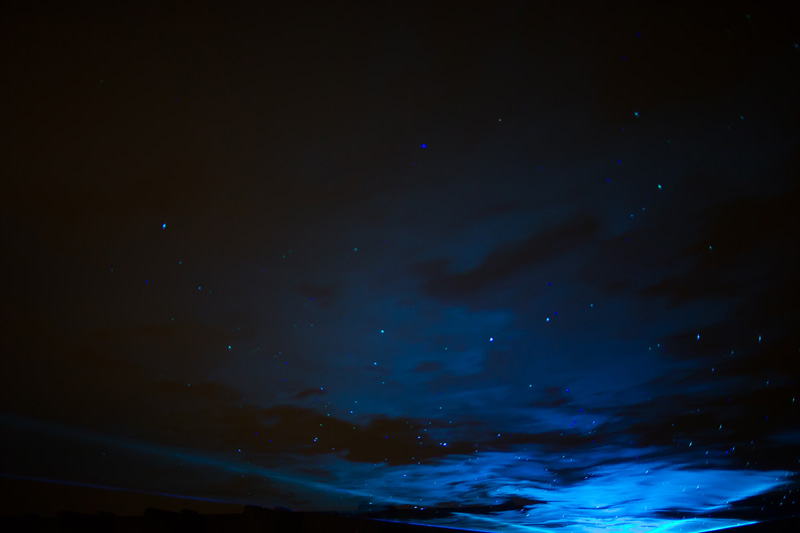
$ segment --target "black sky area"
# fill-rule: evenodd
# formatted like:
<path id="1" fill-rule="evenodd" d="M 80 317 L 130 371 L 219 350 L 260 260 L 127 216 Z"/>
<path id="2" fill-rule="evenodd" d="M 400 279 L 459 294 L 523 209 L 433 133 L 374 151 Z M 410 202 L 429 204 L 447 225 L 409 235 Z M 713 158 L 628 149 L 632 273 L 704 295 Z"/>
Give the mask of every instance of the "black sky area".
<path id="1" fill-rule="evenodd" d="M 774 2 L 598 3 L 585 2 L 407 3 L 158 2 L 26 2 L 6 8 L 0 18 L 0 123 L 2 127 L 2 370 L 0 374 L 0 514 L 68 511 L 140 514 L 146 505 L 220 512 L 247 505 L 308 511 L 337 511 L 480 531 L 671 530 L 690 533 L 796 516 L 800 462 L 800 282 L 800 10 Z"/>

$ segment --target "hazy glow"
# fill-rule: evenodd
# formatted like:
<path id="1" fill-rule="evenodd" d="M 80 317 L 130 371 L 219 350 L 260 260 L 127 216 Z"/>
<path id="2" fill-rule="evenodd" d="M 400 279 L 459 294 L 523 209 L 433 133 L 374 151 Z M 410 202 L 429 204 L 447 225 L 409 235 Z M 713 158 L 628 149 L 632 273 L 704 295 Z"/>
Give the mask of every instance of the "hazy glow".
<path id="1" fill-rule="evenodd" d="M 406 519 L 413 522 L 489 531 L 499 530 L 540 531 L 607 531 L 652 532 L 656 531 L 690 533 L 735 526 L 750 522 L 738 519 L 695 518 L 700 515 L 726 509 L 734 502 L 789 485 L 793 473 L 782 471 L 729 470 L 634 458 L 630 449 L 625 457 L 613 457 L 609 449 L 580 453 L 568 458 L 540 450 L 520 456 L 517 452 L 490 452 L 464 456 L 451 456 L 433 463 L 398 466 L 349 463 L 345 458 L 332 455 L 319 462 L 321 468 L 336 475 L 323 483 L 303 472 L 303 458 L 295 457 L 279 467 L 267 455 L 263 459 L 269 466 L 259 465 L 256 456 L 246 461 L 184 449 L 177 449 L 121 439 L 16 417 L 3 416 L 2 422 L 46 435 L 68 436 L 86 446 L 102 445 L 105 450 L 122 449 L 132 451 L 146 461 L 167 461 L 173 478 L 179 477 L 181 469 L 174 471 L 174 460 L 187 468 L 210 467 L 223 479 L 227 476 L 251 477 L 259 479 L 280 490 L 293 491 L 301 490 L 313 495 L 313 505 L 296 504 L 297 509 L 314 510 L 323 500 L 330 509 L 351 510 L 359 502 L 369 502 L 369 509 L 380 510 L 388 505 L 431 509 L 453 501 L 468 506 L 492 506 L 517 498 L 540 502 L 527 504 L 523 511 L 505 511 L 479 515 L 458 511 L 448 518 Z M 187 484 L 182 487 L 181 494 L 163 493 L 170 496 L 221 501 Z M 558 469 L 567 466 L 585 473 L 584 479 L 559 482 Z M 260 496 L 237 498 L 238 503 L 260 504 Z M 681 513 L 686 519 L 664 518 L 664 513 Z M 637 451 L 655 457 L 655 449 Z M 46 482 L 69 483 L 65 481 L 40 478 Z"/>

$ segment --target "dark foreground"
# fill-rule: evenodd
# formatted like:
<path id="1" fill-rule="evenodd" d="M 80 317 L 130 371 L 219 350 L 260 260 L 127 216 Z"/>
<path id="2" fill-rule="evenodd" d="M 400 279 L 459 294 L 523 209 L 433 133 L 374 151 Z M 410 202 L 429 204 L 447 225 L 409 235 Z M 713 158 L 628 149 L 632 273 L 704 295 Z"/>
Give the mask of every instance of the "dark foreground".
<path id="1" fill-rule="evenodd" d="M 469 531 L 369 519 L 351 515 L 332 513 L 310 513 L 273 510 L 256 507 L 246 507 L 242 513 L 217 514 L 206 515 L 191 511 L 173 512 L 149 507 L 141 516 L 117 516 L 110 513 L 88 514 L 65 512 L 49 517 L 30 515 L 19 517 L 0 517 L 0 531 L 61 532 L 121 532 L 128 533 L 151 532 L 169 532 L 194 533 L 223 531 L 228 532 L 339 532 L 362 533 L 383 532 L 396 533 L 429 532 L 436 529 L 444 531 Z M 724 530 L 734 533 L 800 532 L 800 517 L 794 517 Z"/>

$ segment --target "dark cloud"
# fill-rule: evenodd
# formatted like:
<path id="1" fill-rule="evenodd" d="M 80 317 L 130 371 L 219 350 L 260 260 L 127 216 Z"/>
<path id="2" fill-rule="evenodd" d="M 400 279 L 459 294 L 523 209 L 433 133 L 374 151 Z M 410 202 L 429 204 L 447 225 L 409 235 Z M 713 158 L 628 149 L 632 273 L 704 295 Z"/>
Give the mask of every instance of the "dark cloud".
<path id="1" fill-rule="evenodd" d="M 710 272 L 707 276 L 688 275 L 660 280 L 654 285 L 638 291 L 639 296 L 646 298 L 662 298 L 667 300 L 671 306 L 679 306 L 705 299 L 711 299 L 722 300 L 735 298 L 740 290 L 745 286 L 745 281 L 723 281 Z M 609 292 L 617 292 L 621 287 L 619 283 L 608 285 Z"/>
<path id="2" fill-rule="evenodd" d="M 297 290 L 304 297 L 310 301 L 313 301 L 319 303 L 324 306 L 330 306 L 335 303 L 341 291 L 336 287 L 328 285 L 326 286 L 304 283 L 297 286 Z"/>
<path id="3" fill-rule="evenodd" d="M 417 373 L 434 373 L 440 371 L 443 367 L 441 363 L 434 361 L 425 361 L 417 364 L 413 371 Z"/>
<path id="4" fill-rule="evenodd" d="M 598 233 L 600 226 L 599 221 L 587 214 L 582 214 L 573 217 L 552 228 L 537 233 L 518 243 L 499 246 L 486 257 L 480 265 L 468 271 L 455 273 L 447 271 L 450 261 L 440 260 L 417 266 L 423 279 L 422 287 L 426 294 L 432 297 L 447 301 L 464 301 L 485 290 L 502 286 L 510 282 L 514 276 L 522 272 L 529 267 L 555 258 L 587 243 Z"/>
<path id="5" fill-rule="evenodd" d="M 264 433 L 271 436 L 274 441 L 273 450 L 280 450 L 307 455 L 343 453 L 349 461 L 372 463 L 384 463 L 398 465 L 428 461 L 454 454 L 467 454 L 474 451 L 474 446 L 466 443 L 455 443 L 445 446 L 433 441 L 427 431 L 428 425 L 421 421 L 401 418 L 373 418 L 365 423 L 356 418 L 351 422 L 332 417 L 315 410 L 286 406 L 264 409 L 265 424 Z"/>
<path id="6" fill-rule="evenodd" d="M 327 392 L 322 388 L 308 388 L 310 389 L 305 389 L 295 394 L 294 398 L 300 400 L 314 397 L 323 396 Z"/>
<path id="7" fill-rule="evenodd" d="M 455 502 L 444 502 L 427 507 L 413 506 L 388 506 L 384 510 L 365 512 L 362 516 L 382 519 L 409 520 L 418 520 L 436 518 L 448 518 L 459 513 L 466 513 L 480 515 L 488 515 L 510 511 L 523 511 L 526 507 L 547 503 L 543 501 L 515 497 L 494 505 L 466 505 Z"/>
<path id="8" fill-rule="evenodd" d="M 660 353 L 676 359 L 715 358 L 719 362 L 724 357 L 729 355 L 737 349 L 746 354 L 752 354 L 752 350 L 758 343 L 757 336 L 754 337 L 752 332 L 741 330 L 731 334 L 731 323 L 720 322 L 690 330 L 682 331 L 663 338 L 661 342 L 663 349 Z"/>
<path id="9" fill-rule="evenodd" d="M 800 197 L 796 188 L 763 198 L 755 197 L 736 198 L 713 207 L 698 215 L 695 231 L 676 258 L 689 263 L 678 275 L 659 280 L 656 284 L 639 290 L 640 296 L 650 298 L 666 298 L 674 306 L 704 299 L 731 299 L 751 292 L 751 288 L 760 289 L 767 276 L 782 276 L 782 283 L 791 283 L 789 272 L 800 260 L 797 248 L 789 244 L 797 240 L 796 229 L 800 224 L 796 212 L 792 207 Z"/>

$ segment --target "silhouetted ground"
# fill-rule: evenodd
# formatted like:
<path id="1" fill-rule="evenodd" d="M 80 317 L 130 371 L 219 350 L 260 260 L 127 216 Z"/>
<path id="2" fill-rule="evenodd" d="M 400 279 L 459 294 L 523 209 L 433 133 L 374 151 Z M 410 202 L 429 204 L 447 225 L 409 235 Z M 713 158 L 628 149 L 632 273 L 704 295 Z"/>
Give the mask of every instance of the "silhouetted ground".
<path id="1" fill-rule="evenodd" d="M 354 513 L 300 512 L 221 502 L 182 498 L 128 490 L 112 490 L 83 486 L 36 482 L 28 480 L 0 478 L 0 533 L 15 532 L 88 532 L 138 533 L 153 532 L 202 533 L 206 532 L 249 533 L 291 532 L 404 533 L 440 531 L 448 533 L 462 531 L 450 524 L 445 528 L 405 523 L 447 518 L 457 513 L 484 515 L 520 510 L 536 501 L 514 498 L 497 505 L 448 508 L 411 509 L 400 506 Z M 800 517 L 793 517 L 725 530 L 733 533 L 800 532 Z M 746 508 L 736 510 L 732 516 L 756 521 L 758 516 L 749 516 Z M 718 518 L 726 513 L 716 513 Z"/>
<path id="2" fill-rule="evenodd" d="M 245 507 L 244 512 L 239 514 L 224 514 L 202 515 L 193 511 L 174 512 L 151 508 L 146 510 L 142 516 L 118 516 L 108 513 L 93 515 L 68 512 L 63 512 L 51 517 L 27 516 L 11 518 L 0 518 L 0 531 L 61 532 L 97 533 L 102 532 L 127 533 L 152 532 L 200 533 L 209 532 L 340 532 L 363 533 L 383 532 L 396 533 L 428 532 L 432 529 L 426 526 L 380 521 L 333 513 L 307 513 L 264 509 L 257 507 Z"/>
<path id="3" fill-rule="evenodd" d="M 229 532 L 233 533 L 298 532 L 399 533 L 428 532 L 439 528 L 428 526 L 376 520 L 338 513 L 313 513 L 273 510 L 249 506 L 241 513 L 203 515 L 193 511 L 175 512 L 152 508 L 147 509 L 141 516 L 119 516 L 109 513 L 101 513 L 94 515 L 69 512 L 62 512 L 54 516 L 46 517 L 31 515 L 19 517 L 0 517 L 0 531 L 53 532 L 74 532 L 91 533 L 108 532 L 119 533 L 170 532 L 180 533 Z M 800 517 L 794 517 L 724 530 L 733 533 L 800 532 Z M 449 527 L 440 529 L 448 532 L 461 531 Z"/>

